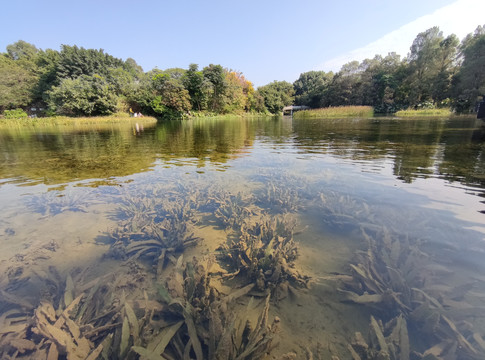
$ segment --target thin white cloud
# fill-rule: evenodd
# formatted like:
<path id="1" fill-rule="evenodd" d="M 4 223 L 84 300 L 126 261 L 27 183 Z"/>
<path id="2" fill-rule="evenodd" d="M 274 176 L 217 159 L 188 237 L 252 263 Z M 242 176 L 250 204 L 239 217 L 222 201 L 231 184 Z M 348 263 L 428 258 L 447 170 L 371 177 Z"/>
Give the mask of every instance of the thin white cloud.
<path id="1" fill-rule="evenodd" d="M 316 67 L 317 70 L 332 71 L 339 71 L 342 65 L 354 60 L 361 61 L 367 58 L 373 58 L 377 53 L 384 56 L 391 52 L 395 52 L 403 57 L 407 56 L 413 41 L 418 34 L 434 26 L 439 26 L 445 37 L 453 33 L 461 39 L 475 30 L 477 26 L 485 24 L 485 1 L 481 0 L 459 0 L 451 4 L 441 8 L 430 14 L 421 17 L 387 34 L 381 38 L 367 45 L 326 61 Z"/>

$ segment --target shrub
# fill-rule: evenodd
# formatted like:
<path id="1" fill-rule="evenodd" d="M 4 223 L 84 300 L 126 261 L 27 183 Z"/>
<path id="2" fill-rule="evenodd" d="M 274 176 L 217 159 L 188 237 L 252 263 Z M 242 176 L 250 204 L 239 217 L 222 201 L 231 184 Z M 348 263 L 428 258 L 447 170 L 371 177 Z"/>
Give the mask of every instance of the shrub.
<path id="1" fill-rule="evenodd" d="M 117 97 L 114 93 L 105 79 L 98 75 L 89 76 L 83 75 L 74 79 L 67 78 L 62 80 L 60 84 L 47 92 L 49 109 L 55 111 L 57 115 L 80 116 L 90 116 L 109 115 L 116 111 L 117 107 Z"/>
<path id="2" fill-rule="evenodd" d="M 4 111 L 4 115 L 6 119 L 12 119 L 27 118 L 28 116 L 28 115 L 24 110 L 17 108 L 18 109 L 10 110 L 6 110 Z"/>

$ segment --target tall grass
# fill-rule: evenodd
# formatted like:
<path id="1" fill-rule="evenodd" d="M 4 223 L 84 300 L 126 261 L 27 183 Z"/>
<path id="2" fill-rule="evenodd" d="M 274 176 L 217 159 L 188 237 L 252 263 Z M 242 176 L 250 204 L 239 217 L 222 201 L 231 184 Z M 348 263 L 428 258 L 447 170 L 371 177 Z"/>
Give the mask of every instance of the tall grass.
<path id="1" fill-rule="evenodd" d="M 361 118 L 372 117 L 374 114 L 373 107 L 369 106 L 340 106 L 338 107 L 331 107 L 315 109 L 299 111 L 294 113 L 293 116 L 296 119 L 319 118 L 339 118 L 356 117 Z"/>
<path id="2" fill-rule="evenodd" d="M 438 116 L 436 117 L 444 116 L 448 116 L 452 115 L 452 111 L 449 109 L 420 109 L 416 110 L 401 110 L 395 113 L 395 116 L 400 117 L 412 117 L 433 116 Z"/>
<path id="3" fill-rule="evenodd" d="M 143 117 L 135 118 L 125 113 L 118 113 L 108 116 L 82 117 L 74 117 L 60 116 L 36 118 L 0 118 L 0 127 L 17 126 L 24 127 L 47 126 L 72 125 L 107 124 L 131 122 L 137 122 L 145 124 L 152 123 L 156 123 L 157 119 L 153 117 Z"/>
<path id="4" fill-rule="evenodd" d="M 205 111 L 192 111 L 188 117 L 187 115 L 187 119 L 202 119 L 202 118 L 222 120 L 238 118 L 252 118 L 271 117 L 275 115 L 265 113 L 251 112 L 241 112 L 225 114 L 213 113 Z"/>

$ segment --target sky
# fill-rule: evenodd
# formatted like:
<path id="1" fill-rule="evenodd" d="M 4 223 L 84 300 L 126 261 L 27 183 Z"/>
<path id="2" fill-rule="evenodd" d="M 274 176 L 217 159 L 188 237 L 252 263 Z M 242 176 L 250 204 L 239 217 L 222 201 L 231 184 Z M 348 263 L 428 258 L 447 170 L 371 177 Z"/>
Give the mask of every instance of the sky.
<path id="1" fill-rule="evenodd" d="M 485 0 L 408 0 L 404 1 L 386 0 L 292 0 L 179 0 L 175 1 L 157 0 L 92 0 L 75 1 L 63 0 L 0 0 L 0 52 L 6 52 L 6 46 L 20 40 L 26 41 L 41 49 L 60 49 L 62 44 L 98 49 L 123 60 L 133 58 L 145 71 L 178 67 L 187 69 L 190 63 L 198 64 L 200 69 L 212 63 L 240 72 L 257 87 L 276 80 L 294 82 L 301 73 L 313 70 L 338 71 L 342 65 L 350 61 L 371 58 L 378 54 L 385 55 L 393 51 L 405 58 L 416 35 L 434 26 L 439 26 L 445 37 L 453 33 L 461 39 L 480 25 L 485 25 Z"/>

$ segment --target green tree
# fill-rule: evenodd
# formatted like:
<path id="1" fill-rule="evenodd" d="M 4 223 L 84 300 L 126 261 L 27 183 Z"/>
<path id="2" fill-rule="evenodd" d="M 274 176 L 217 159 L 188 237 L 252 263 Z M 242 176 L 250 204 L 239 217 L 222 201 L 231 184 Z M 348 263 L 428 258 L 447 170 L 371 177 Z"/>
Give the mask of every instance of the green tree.
<path id="1" fill-rule="evenodd" d="M 112 89 L 116 95 L 126 95 L 133 91 L 135 87 L 135 80 L 137 80 L 132 73 L 126 70 L 122 67 L 118 67 L 116 68 L 108 68 L 107 73 L 106 79 L 111 86 Z"/>
<path id="2" fill-rule="evenodd" d="M 207 108 L 208 95 L 207 82 L 204 82 L 204 77 L 203 72 L 198 70 L 198 65 L 193 63 L 189 65 L 189 69 L 185 73 L 182 79 L 182 83 L 187 90 L 189 94 L 191 100 L 192 108 L 199 111 L 204 110 Z"/>
<path id="3" fill-rule="evenodd" d="M 265 100 L 263 96 L 259 91 L 258 89 L 248 96 L 248 107 L 249 107 L 248 111 L 252 112 L 261 113 L 267 113 L 268 111 L 265 105 Z"/>
<path id="4" fill-rule="evenodd" d="M 318 107 L 325 96 L 329 85 L 333 77 L 333 73 L 331 72 L 327 73 L 323 71 L 310 71 L 301 74 L 297 80 L 293 84 L 295 92 L 295 104 L 308 106 L 314 108 Z"/>
<path id="5" fill-rule="evenodd" d="M 224 98 L 227 87 L 226 77 L 224 68 L 220 65 L 211 64 L 203 69 L 203 76 L 207 83 L 206 87 L 208 91 L 208 109 L 215 112 L 222 112 L 224 108 Z"/>
<path id="6" fill-rule="evenodd" d="M 274 82 L 258 88 L 259 94 L 263 97 L 265 106 L 267 110 L 271 113 L 276 114 L 280 113 L 284 107 L 292 104 L 294 100 L 294 91 L 293 86 L 291 83 L 284 81 L 274 81 Z"/>
<path id="7" fill-rule="evenodd" d="M 117 98 L 111 90 L 106 79 L 98 75 L 82 75 L 74 79 L 63 79 L 59 85 L 52 88 L 48 93 L 48 103 L 50 110 L 60 115 L 77 116 L 85 116 L 108 115 L 112 113 L 116 110 Z"/>
<path id="8" fill-rule="evenodd" d="M 35 85 L 37 81 L 37 77 L 31 70 L 27 69 L 20 63 L 6 56 L 0 54 L 0 110 L 19 108 L 25 108 L 33 101 Z"/>
<path id="9" fill-rule="evenodd" d="M 47 93 L 53 86 L 57 84 L 57 74 L 56 76 L 58 61 L 59 63 L 60 56 L 59 52 L 51 49 L 44 50 L 40 50 L 35 58 L 39 79 L 35 86 L 34 92 L 36 100 L 42 100 L 45 102 L 47 99 Z"/>
<path id="10" fill-rule="evenodd" d="M 156 96 L 152 105 L 153 110 L 160 115 L 164 115 L 168 110 L 170 114 L 166 115 L 173 116 L 180 116 L 191 109 L 190 96 L 188 92 L 184 87 L 181 81 L 181 78 L 172 77 L 170 73 L 158 73 L 152 77 L 152 86 L 155 91 Z"/>
<path id="11" fill-rule="evenodd" d="M 153 106 L 153 101 L 157 95 L 156 95 L 155 91 L 152 86 L 151 79 L 148 73 L 143 75 L 140 79 L 134 86 L 133 91 L 129 92 L 126 96 L 126 100 L 129 108 L 130 108 L 134 111 L 149 115 L 158 115 L 158 113 L 154 111 Z"/>
<path id="12" fill-rule="evenodd" d="M 439 104 L 439 103 L 451 96 L 451 85 L 453 76 L 457 69 L 457 59 L 459 40 L 455 34 L 452 34 L 440 42 L 440 44 L 437 62 L 437 73 L 433 82 L 431 91 L 433 100 Z"/>
<path id="13" fill-rule="evenodd" d="M 325 107 L 328 106 L 355 105 L 362 105 L 362 99 L 361 80 L 362 70 L 358 61 L 353 61 L 343 65 L 341 69 L 333 78 L 331 84 L 330 84 L 326 93 L 328 95 L 321 101 L 321 106 Z"/>
<path id="14" fill-rule="evenodd" d="M 34 45 L 19 39 L 16 43 L 8 45 L 6 49 L 9 57 L 13 60 L 28 59 L 28 60 L 33 59 L 38 52 L 39 51 Z"/>
<path id="15" fill-rule="evenodd" d="M 433 27 L 417 35 L 411 47 L 411 51 L 409 57 L 409 75 L 407 79 L 409 87 L 409 103 L 413 106 L 417 106 L 422 103 L 427 102 L 438 102 L 444 99 L 448 96 L 456 59 L 458 40 L 454 34 L 444 38 L 438 27 Z"/>
<path id="16" fill-rule="evenodd" d="M 462 64 L 454 79 L 455 108 L 460 112 L 467 112 L 473 110 L 480 95 L 485 95 L 485 28 L 479 26 L 473 35 L 469 34 L 463 41 L 461 47 L 461 52 Z"/>
<path id="17" fill-rule="evenodd" d="M 229 70 L 225 71 L 226 78 L 225 80 L 227 85 L 226 87 L 224 101 L 224 107 L 223 111 L 226 113 L 236 113 L 246 111 L 248 111 L 249 107 L 248 98 L 254 91 L 251 82 L 245 79 L 242 73 L 235 71 Z"/>
<path id="18" fill-rule="evenodd" d="M 385 57 L 377 55 L 372 59 L 366 59 L 359 65 L 362 71 L 361 78 L 361 89 L 362 103 L 359 105 L 369 105 L 374 107 L 374 111 L 378 113 L 387 113 L 396 111 L 400 107 L 397 101 L 396 96 L 397 91 L 400 80 L 399 76 L 402 63 L 399 56 L 395 53 L 390 53 Z"/>
<path id="19" fill-rule="evenodd" d="M 137 63 L 133 58 L 127 58 L 124 64 L 124 66 L 125 70 L 131 73 L 136 76 L 138 76 L 144 73 L 143 68 L 139 65 Z"/>
<path id="20" fill-rule="evenodd" d="M 82 75 L 86 75 L 91 76 L 95 74 L 103 76 L 107 76 L 110 68 L 122 67 L 125 65 L 122 60 L 105 53 L 103 49 L 98 50 L 92 49 L 85 49 L 82 47 L 63 45 L 62 46 L 59 59 L 56 71 L 57 82 L 67 78 L 74 79 Z"/>

